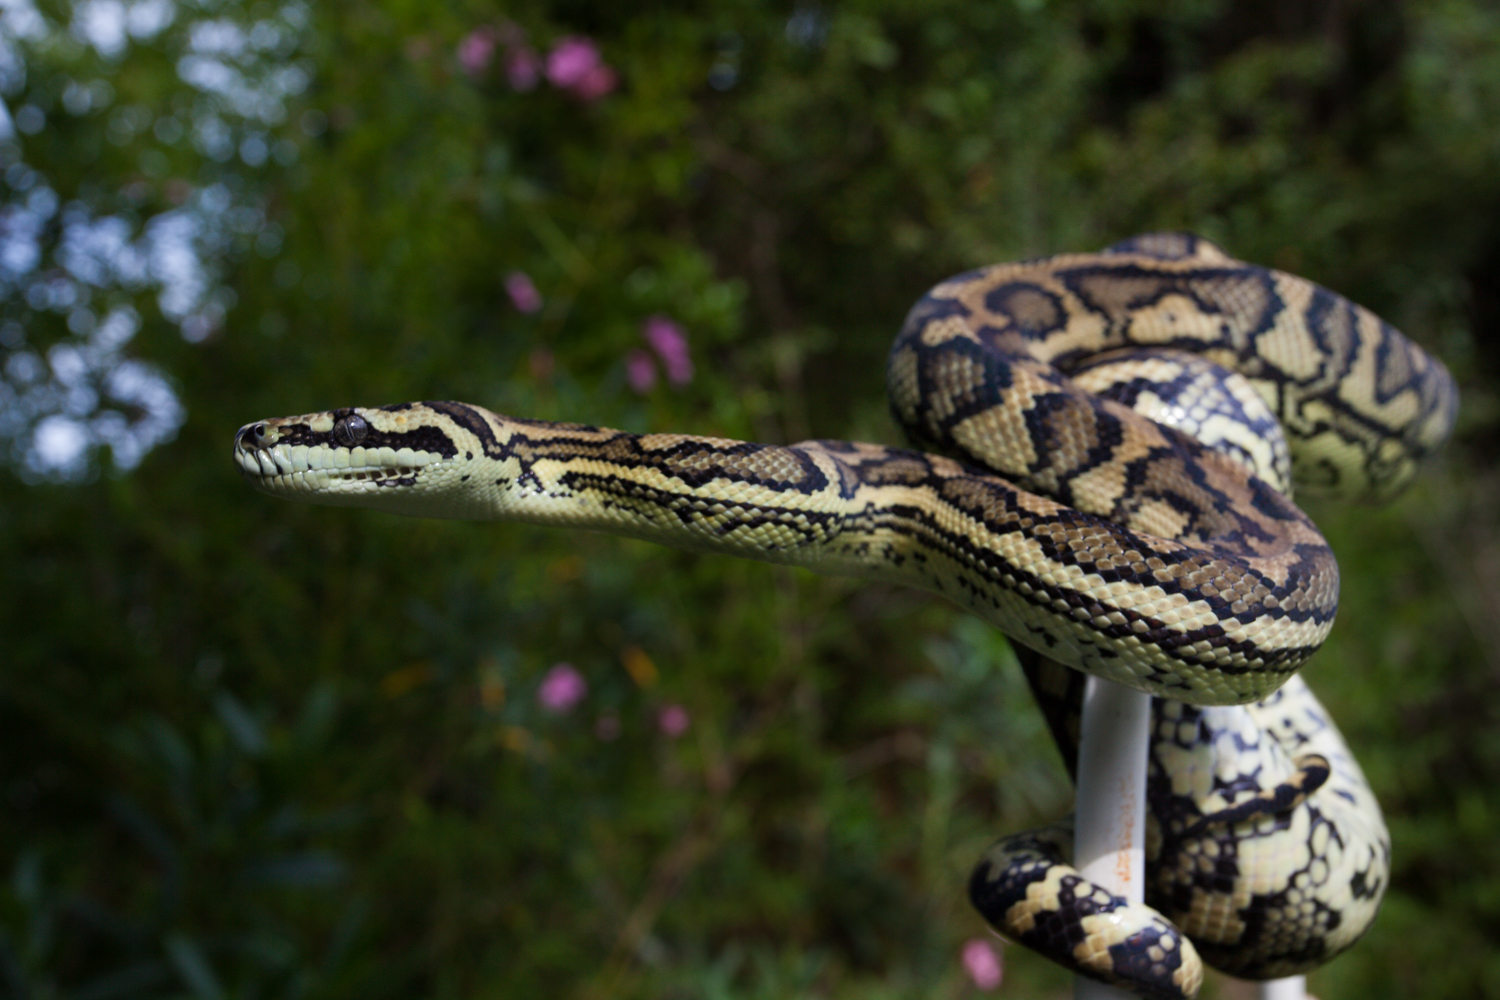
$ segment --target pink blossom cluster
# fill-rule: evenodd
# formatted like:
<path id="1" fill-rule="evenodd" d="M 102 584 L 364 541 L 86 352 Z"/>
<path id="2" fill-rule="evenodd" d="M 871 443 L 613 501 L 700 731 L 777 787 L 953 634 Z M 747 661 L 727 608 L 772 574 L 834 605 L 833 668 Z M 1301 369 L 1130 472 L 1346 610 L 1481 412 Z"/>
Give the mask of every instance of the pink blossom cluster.
<path id="1" fill-rule="evenodd" d="M 995 990 L 1002 983 L 1003 969 L 1000 956 L 989 942 L 981 938 L 972 938 L 965 942 L 962 951 L 962 962 L 974 985 L 978 990 L 987 992 Z"/>
<path id="2" fill-rule="evenodd" d="M 588 682 L 571 663 L 559 662 L 548 670 L 537 690 L 537 702 L 549 713 L 560 716 L 570 714 L 588 695 Z M 690 728 L 691 719 L 686 707 L 677 703 L 667 703 L 658 710 L 656 719 L 658 731 L 663 735 L 674 740 L 682 736 Z M 612 711 L 606 711 L 595 720 L 595 735 L 603 741 L 612 741 L 621 734 L 621 719 Z"/>
<path id="3" fill-rule="evenodd" d="M 693 378 L 694 368 L 689 352 L 686 334 L 679 325 L 665 316 L 653 315 L 644 320 L 641 335 L 660 361 L 669 382 L 675 386 L 686 385 Z M 628 354 L 626 360 L 627 381 L 636 392 L 644 394 L 648 392 L 656 385 L 657 369 L 652 354 L 642 349 L 635 349 Z"/>
<path id="4" fill-rule="evenodd" d="M 547 56 L 545 70 L 547 79 L 555 86 L 568 91 L 585 101 L 596 100 L 616 88 L 618 81 L 617 73 L 602 60 L 597 48 L 591 40 L 581 36 L 568 36 L 559 40 Z"/>
<path id="5" fill-rule="evenodd" d="M 570 663 L 557 663 L 548 671 L 538 689 L 537 698 L 542 707 L 552 714 L 562 715 L 570 712 L 587 696 L 588 688 L 586 680 Z"/>
<path id="6" fill-rule="evenodd" d="M 499 39 L 499 33 L 493 27 L 485 26 L 473 30 L 461 40 L 457 49 L 457 56 L 460 63 L 469 75 L 478 75 L 489 65 Z"/>
<path id="7" fill-rule="evenodd" d="M 530 276 L 523 271 L 517 270 L 507 274 L 504 280 L 504 287 L 514 307 L 520 312 L 529 314 L 539 311 L 543 304 L 542 298 Z"/>
<path id="8" fill-rule="evenodd" d="M 670 703 L 663 706 L 658 713 L 658 727 L 660 732 L 670 738 L 675 739 L 684 734 L 691 724 L 690 716 L 685 707 L 676 703 Z"/>
<path id="9" fill-rule="evenodd" d="M 459 42 L 456 55 L 460 64 L 469 76 L 478 77 L 488 69 L 498 49 L 503 49 L 503 65 L 507 80 L 515 91 L 525 92 L 534 89 L 542 79 L 586 102 L 595 101 L 618 87 L 618 73 L 602 59 L 596 44 L 585 36 L 570 35 L 557 39 L 545 57 L 528 43 L 524 30 L 508 22 L 499 27 L 483 26 L 474 29 Z"/>

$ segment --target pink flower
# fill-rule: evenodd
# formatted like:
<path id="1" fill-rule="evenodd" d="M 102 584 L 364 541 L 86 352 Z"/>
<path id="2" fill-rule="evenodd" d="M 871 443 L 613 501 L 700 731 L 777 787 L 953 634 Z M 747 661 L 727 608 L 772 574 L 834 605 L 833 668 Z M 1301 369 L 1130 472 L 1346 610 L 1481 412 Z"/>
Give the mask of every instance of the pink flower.
<path id="1" fill-rule="evenodd" d="M 664 316 L 654 315 L 647 318 L 643 325 L 643 337 L 661 359 L 670 382 L 679 386 L 687 384 L 693 378 L 694 368 L 689 355 L 686 336 L 678 325 Z"/>
<path id="2" fill-rule="evenodd" d="M 486 69 L 490 62 L 497 44 L 497 33 L 492 27 L 484 26 L 475 29 L 463 38 L 457 47 L 457 57 L 464 70 L 472 76 L 477 76 Z"/>
<path id="3" fill-rule="evenodd" d="M 962 950 L 962 962 L 976 988 L 982 991 L 992 991 L 1000 985 L 1003 975 L 1001 958 L 989 942 L 981 938 L 972 938 L 965 943 Z"/>
<path id="4" fill-rule="evenodd" d="M 643 395 L 649 392 L 655 385 L 657 376 L 655 364 L 649 354 L 645 350 L 635 349 L 628 354 L 626 360 L 626 370 L 627 382 L 634 391 Z"/>
<path id="5" fill-rule="evenodd" d="M 658 715 L 658 728 L 665 735 L 673 739 L 680 737 L 690 727 L 690 717 L 685 708 L 680 704 L 672 703 L 662 707 Z"/>
<path id="6" fill-rule="evenodd" d="M 535 313 L 542 307 L 543 301 L 531 278 L 524 272 L 518 270 L 508 273 L 504 280 L 504 287 L 515 308 L 522 313 Z"/>
<path id="7" fill-rule="evenodd" d="M 554 714 L 565 714 L 572 710 L 587 694 L 588 686 L 582 675 L 569 663 L 558 663 L 552 667 L 544 678 L 538 690 L 537 698 L 542 707 Z"/>
<path id="8" fill-rule="evenodd" d="M 545 68 L 546 77 L 555 86 L 570 91 L 583 100 L 595 100 L 614 89 L 618 81 L 615 71 L 603 62 L 596 45 L 589 39 L 579 36 L 566 36 L 558 41 L 548 55 Z"/>
<path id="9" fill-rule="evenodd" d="M 570 88 L 578 83 L 602 62 L 597 47 L 589 39 L 579 36 L 566 36 L 557 42 L 547 58 L 546 73 L 548 80 L 560 88 Z"/>
<path id="10" fill-rule="evenodd" d="M 601 64 L 590 70 L 586 75 L 570 88 L 571 92 L 584 101 L 593 101 L 611 92 L 618 85 L 618 76 L 610 66 Z"/>
<path id="11" fill-rule="evenodd" d="M 534 89 L 539 81 L 542 70 L 542 60 L 538 53 L 526 46 L 521 46 L 509 52 L 506 59 L 505 67 L 508 81 L 514 90 L 524 92 Z"/>

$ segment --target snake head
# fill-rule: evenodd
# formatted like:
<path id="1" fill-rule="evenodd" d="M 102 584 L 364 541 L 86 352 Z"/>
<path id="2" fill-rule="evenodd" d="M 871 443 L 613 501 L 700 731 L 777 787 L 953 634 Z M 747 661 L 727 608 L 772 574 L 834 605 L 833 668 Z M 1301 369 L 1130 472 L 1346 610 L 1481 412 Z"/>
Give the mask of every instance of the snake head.
<path id="1" fill-rule="evenodd" d="M 240 427 L 234 438 L 234 458 L 244 477 L 263 492 L 328 505 L 365 507 L 428 517 L 479 518 L 470 481 L 475 453 L 480 450 L 469 408 L 455 415 L 441 408 L 460 405 L 428 403 L 371 408 L 352 407 L 304 415 L 263 420 Z"/>

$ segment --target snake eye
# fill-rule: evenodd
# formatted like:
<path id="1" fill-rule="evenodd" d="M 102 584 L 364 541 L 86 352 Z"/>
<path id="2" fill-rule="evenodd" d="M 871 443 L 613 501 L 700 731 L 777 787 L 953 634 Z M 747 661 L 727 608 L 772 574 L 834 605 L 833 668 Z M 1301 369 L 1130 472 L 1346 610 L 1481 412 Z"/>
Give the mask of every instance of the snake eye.
<path id="1" fill-rule="evenodd" d="M 340 445 L 347 447 L 353 447 L 365 439 L 369 431 L 369 427 L 365 419 L 357 414 L 351 414 L 336 421 L 333 430 L 333 435 Z"/>

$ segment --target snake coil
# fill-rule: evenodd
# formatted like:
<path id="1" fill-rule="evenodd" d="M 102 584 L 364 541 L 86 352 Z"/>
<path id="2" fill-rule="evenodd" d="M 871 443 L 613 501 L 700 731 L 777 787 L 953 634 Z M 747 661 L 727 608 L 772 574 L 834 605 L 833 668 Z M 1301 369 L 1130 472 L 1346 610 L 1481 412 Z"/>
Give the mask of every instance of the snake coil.
<path id="1" fill-rule="evenodd" d="M 490 519 L 606 531 L 671 545 L 878 579 L 938 592 L 1021 643 L 1023 666 L 1066 759 L 1075 755 L 1082 670 L 1154 695 L 1148 789 L 1147 906 L 1132 906 L 1084 880 L 1067 863 L 1071 836 L 1066 824 L 1002 839 L 985 854 L 969 883 L 972 902 L 997 929 L 1077 971 L 1155 998 L 1195 995 L 1203 961 L 1244 978 L 1274 978 L 1310 969 L 1350 946 L 1372 922 L 1388 878 L 1389 841 L 1374 797 L 1328 715 L 1295 673 L 1328 634 L 1337 607 L 1338 565 L 1319 531 L 1290 500 L 1292 489 L 1376 500 L 1394 495 L 1452 429 L 1458 394 L 1446 369 L 1369 311 L 1304 279 L 1232 259 L 1214 244 L 1185 234 L 1145 234 L 1098 252 L 992 266 L 944 281 L 915 304 L 889 356 L 891 407 L 917 451 L 859 442 L 815 441 L 779 446 L 676 434 L 637 435 L 589 426 L 509 418 L 466 403 L 429 402 L 346 409 L 253 422 L 235 435 L 235 461 L 255 487 L 278 496 L 427 517 Z"/>

